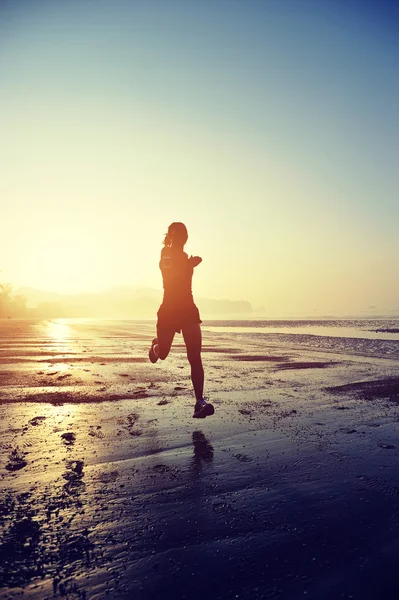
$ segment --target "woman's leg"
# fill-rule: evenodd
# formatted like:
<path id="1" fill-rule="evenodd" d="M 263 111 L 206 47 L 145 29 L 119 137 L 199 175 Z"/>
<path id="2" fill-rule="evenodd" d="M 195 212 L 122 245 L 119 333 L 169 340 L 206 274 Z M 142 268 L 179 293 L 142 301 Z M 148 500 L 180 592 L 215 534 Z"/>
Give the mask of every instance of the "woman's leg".
<path id="1" fill-rule="evenodd" d="M 203 397 L 204 379 L 204 373 L 201 356 L 202 335 L 201 332 L 200 324 L 199 323 L 182 328 L 182 332 L 187 351 L 187 355 L 191 368 L 191 377 L 195 394 L 197 400 L 199 400 Z"/>
<path id="2" fill-rule="evenodd" d="M 171 329 L 157 326 L 157 344 L 153 347 L 155 352 L 161 360 L 165 360 L 168 355 L 175 335 L 175 331 Z"/>

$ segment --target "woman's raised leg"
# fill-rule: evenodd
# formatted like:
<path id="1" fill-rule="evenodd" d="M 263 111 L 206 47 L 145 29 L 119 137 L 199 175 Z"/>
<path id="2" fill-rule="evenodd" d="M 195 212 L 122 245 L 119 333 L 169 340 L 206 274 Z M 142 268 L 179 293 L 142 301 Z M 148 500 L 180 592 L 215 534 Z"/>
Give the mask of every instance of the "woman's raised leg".
<path id="1" fill-rule="evenodd" d="M 175 335 L 175 331 L 169 329 L 157 327 L 157 338 L 154 338 L 149 352 L 149 357 L 151 362 L 155 363 L 158 359 L 164 360 L 168 355 Z"/>

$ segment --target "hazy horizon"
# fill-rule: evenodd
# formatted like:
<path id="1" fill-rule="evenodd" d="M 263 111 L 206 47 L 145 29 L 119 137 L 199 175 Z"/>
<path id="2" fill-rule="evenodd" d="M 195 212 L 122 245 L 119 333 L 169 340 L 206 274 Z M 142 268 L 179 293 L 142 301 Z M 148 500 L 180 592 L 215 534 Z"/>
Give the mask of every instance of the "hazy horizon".
<path id="1" fill-rule="evenodd" d="M 397 234 L 399 174 L 399 8 L 390 2 L 293 0 L 261 2 L 192 2 L 151 0 L 100 2 L 85 0 L 52 3 L 47 0 L 18 2 L 0 4 L 0 107 L 2 175 L 0 189 L 3 204 L 0 244 L 0 282 L 10 282 L 14 288 L 31 287 L 63 293 L 97 293 L 117 286 L 162 288 L 158 262 L 164 234 L 171 221 L 184 221 L 190 233 L 186 251 L 204 258 L 195 271 L 193 283 L 194 297 L 246 300 L 270 314 L 352 314 L 373 311 L 399 311 L 399 238 Z"/>
<path id="2" fill-rule="evenodd" d="M 49 290 L 42 290 L 35 288 L 21 288 L 14 291 L 15 296 L 22 294 L 26 299 L 27 310 L 36 313 L 41 317 L 68 318 L 110 318 L 115 319 L 124 318 L 156 318 L 156 313 L 163 294 L 162 288 L 152 288 L 120 286 L 112 288 L 104 289 L 97 292 L 62 293 Z M 209 298 L 197 296 L 196 300 L 202 315 L 205 319 L 249 320 L 256 319 L 266 320 L 293 319 L 319 319 L 394 318 L 399 318 L 399 307 L 388 309 L 370 305 L 362 310 L 351 312 L 318 311 L 314 309 L 300 311 L 268 310 L 263 306 L 255 305 L 244 297 L 236 301 L 226 298 Z M 62 312 L 54 314 L 54 307 Z M 83 309 L 83 313 L 78 312 Z"/>

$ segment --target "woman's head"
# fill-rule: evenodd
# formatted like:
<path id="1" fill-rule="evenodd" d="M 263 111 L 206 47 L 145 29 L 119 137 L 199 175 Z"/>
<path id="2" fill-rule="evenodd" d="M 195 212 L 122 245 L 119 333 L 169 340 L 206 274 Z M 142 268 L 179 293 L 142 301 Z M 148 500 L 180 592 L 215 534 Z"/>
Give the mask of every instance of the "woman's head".
<path id="1" fill-rule="evenodd" d="M 180 222 L 174 222 L 169 226 L 168 231 L 165 237 L 164 242 L 164 246 L 184 246 L 188 239 L 188 235 L 186 226 Z"/>

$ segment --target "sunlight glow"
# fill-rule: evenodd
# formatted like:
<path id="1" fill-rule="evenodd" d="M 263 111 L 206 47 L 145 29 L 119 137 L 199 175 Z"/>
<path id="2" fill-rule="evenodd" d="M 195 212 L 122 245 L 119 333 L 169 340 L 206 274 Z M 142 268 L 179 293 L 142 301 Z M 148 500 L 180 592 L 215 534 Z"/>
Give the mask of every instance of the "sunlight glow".
<path id="1" fill-rule="evenodd" d="M 60 319 L 49 321 L 47 323 L 48 330 L 48 334 L 51 339 L 58 342 L 66 342 L 70 337 L 71 332 L 70 331 L 70 327 L 67 323 Z"/>

